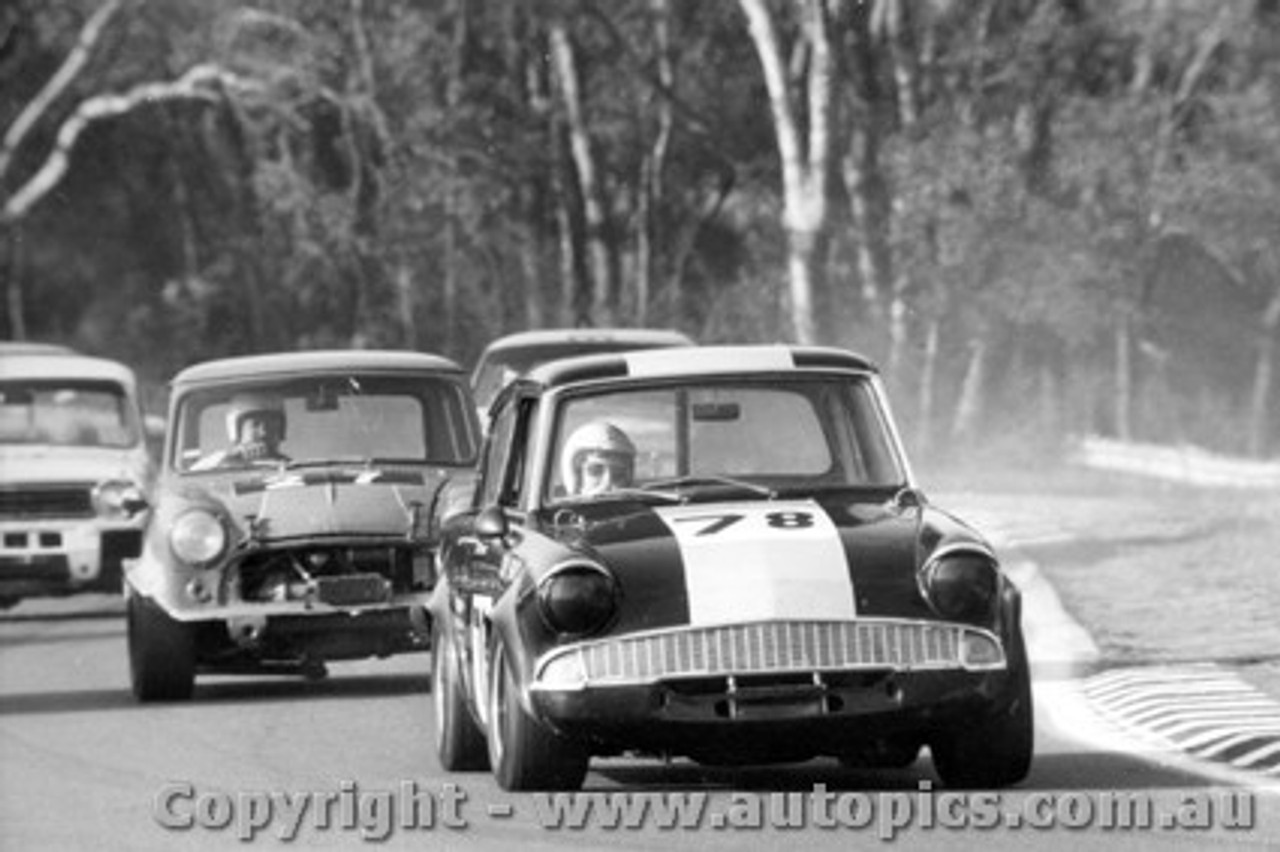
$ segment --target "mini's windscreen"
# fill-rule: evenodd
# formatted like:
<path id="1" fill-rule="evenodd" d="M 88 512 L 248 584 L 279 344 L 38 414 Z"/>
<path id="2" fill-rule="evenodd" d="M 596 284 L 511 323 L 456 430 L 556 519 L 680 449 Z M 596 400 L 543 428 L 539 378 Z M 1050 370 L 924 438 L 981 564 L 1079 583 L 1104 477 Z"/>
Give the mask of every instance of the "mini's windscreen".
<path id="1" fill-rule="evenodd" d="M 233 448 L 242 434 L 243 419 L 258 412 L 272 422 L 272 440 L 279 442 L 275 459 L 298 465 L 351 462 L 459 465 L 473 463 L 476 451 L 470 428 L 467 398 L 457 383 L 426 378 L 348 375 L 270 383 L 231 385 L 189 393 L 180 403 L 175 418 L 176 426 L 174 467 L 193 472 L 218 468 L 217 460 Z"/>

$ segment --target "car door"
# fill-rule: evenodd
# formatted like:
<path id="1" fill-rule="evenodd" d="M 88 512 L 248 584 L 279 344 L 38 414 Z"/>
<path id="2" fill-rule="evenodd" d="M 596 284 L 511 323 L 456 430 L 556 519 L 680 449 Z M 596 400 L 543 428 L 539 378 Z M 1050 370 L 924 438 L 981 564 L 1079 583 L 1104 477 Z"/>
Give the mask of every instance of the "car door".
<path id="1" fill-rule="evenodd" d="M 509 395 L 495 410 L 477 485 L 474 504 L 467 520 L 468 529 L 457 537 L 451 560 L 453 567 L 451 578 L 454 611 L 461 634 L 462 657 L 459 661 L 465 673 L 469 694 L 476 697 L 476 710 L 483 720 L 486 704 L 482 698 L 488 679 L 487 664 L 489 633 L 489 614 L 510 581 L 501 570 L 510 553 L 503 544 L 476 531 L 477 521 L 496 507 L 505 513 L 513 512 L 517 506 L 524 470 L 524 436 L 532 402 Z"/>

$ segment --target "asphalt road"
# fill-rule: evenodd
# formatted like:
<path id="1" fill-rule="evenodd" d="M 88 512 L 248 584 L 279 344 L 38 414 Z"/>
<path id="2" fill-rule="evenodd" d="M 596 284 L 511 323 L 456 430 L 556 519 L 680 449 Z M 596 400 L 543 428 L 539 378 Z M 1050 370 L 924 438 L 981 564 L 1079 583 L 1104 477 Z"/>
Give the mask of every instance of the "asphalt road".
<path id="1" fill-rule="evenodd" d="M 123 850 L 275 847 L 430 849 L 535 847 L 740 849 L 802 842 L 804 848 L 874 848 L 883 842 L 900 849 L 1080 848 L 1137 849 L 1277 848 L 1280 843 L 1280 794 L 1231 784 L 1232 779 L 1197 774 L 1194 764 L 1154 760 L 1137 746 L 1079 731 L 1059 692 L 1069 674 L 1050 670 L 1038 674 L 1037 758 L 1030 779 L 1005 795 L 943 793 L 925 756 L 907 771 L 850 772 L 828 763 L 731 771 L 637 760 L 596 761 L 584 794 L 557 803 L 596 807 L 609 800 L 591 793 L 629 793 L 629 806 L 707 805 L 683 827 L 662 827 L 659 812 L 650 811 L 643 827 L 608 827 L 599 810 L 591 829 L 548 828 L 550 800 L 502 792 L 486 774 L 444 774 L 433 754 L 427 655 L 335 665 L 329 678 L 316 683 L 289 678 L 211 678 L 199 680 L 193 703 L 137 706 L 128 692 L 122 610 L 117 600 L 100 598 L 28 602 L 0 616 L 0 849 Z M 1146 813 L 1168 827 L 1126 828 L 1123 813 Z M 1248 821 L 1252 828 L 1224 828 L 1225 820 Z M 1137 803 L 1138 812 L 1114 808 L 1121 802 Z"/>

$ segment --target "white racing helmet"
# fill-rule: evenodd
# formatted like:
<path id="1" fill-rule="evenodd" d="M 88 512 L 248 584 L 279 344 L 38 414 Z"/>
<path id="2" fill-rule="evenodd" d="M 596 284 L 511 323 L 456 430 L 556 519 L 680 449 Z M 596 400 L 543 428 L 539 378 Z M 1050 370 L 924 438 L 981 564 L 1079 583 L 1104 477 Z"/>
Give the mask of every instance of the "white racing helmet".
<path id="1" fill-rule="evenodd" d="M 561 451 L 561 467 L 562 481 L 570 493 L 577 493 L 581 490 L 580 474 L 582 461 L 589 454 L 595 453 L 623 458 L 629 465 L 634 465 L 636 446 L 621 428 L 606 421 L 591 421 L 577 428 L 566 441 Z"/>
<path id="2" fill-rule="evenodd" d="M 226 417 L 226 427 L 229 440 L 234 444 L 239 440 L 242 423 L 247 416 L 254 415 L 276 420 L 278 438 L 284 440 L 286 421 L 283 404 L 279 398 L 272 394 L 259 392 L 247 392 L 233 396 Z"/>

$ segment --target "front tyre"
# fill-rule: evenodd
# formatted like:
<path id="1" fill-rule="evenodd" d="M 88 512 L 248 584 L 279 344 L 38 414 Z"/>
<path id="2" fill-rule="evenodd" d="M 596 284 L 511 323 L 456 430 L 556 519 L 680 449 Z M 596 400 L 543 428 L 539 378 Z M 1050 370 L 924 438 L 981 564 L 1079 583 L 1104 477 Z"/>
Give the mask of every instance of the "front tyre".
<path id="1" fill-rule="evenodd" d="M 527 713 L 520 702 L 517 683 L 501 644 L 496 644 L 493 650 L 490 669 L 488 749 L 491 768 L 500 786 L 508 791 L 549 790 L 576 790 L 581 788 L 589 766 L 589 752 L 579 745 L 553 732 Z"/>
<path id="2" fill-rule="evenodd" d="M 994 711 L 976 719 L 970 724 L 945 732 L 930 743 L 935 769 L 945 785 L 951 788 L 970 789 L 991 789 L 1007 787 L 1023 780 L 1030 770 L 1034 747 L 1033 703 L 1029 665 L 1019 642 L 1019 653 L 1011 656 L 1011 700 Z"/>
<path id="3" fill-rule="evenodd" d="M 155 602 L 136 594 L 129 594 L 127 600 L 127 640 L 132 691 L 136 699 L 143 702 L 160 701 L 186 701 L 193 696 L 195 675 L 195 645 L 192 627 L 170 617 Z"/>
<path id="4" fill-rule="evenodd" d="M 911 736 L 878 738 L 838 755 L 841 765 L 849 768 L 868 769 L 904 769 L 914 764 L 919 756 L 921 748 L 920 739 Z"/>
<path id="5" fill-rule="evenodd" d="M 446 642 L 443 631 L 437 629 L 432 642 L 432 663 L 431 686 L 435 715 L 435 744 L 441 767 L 447 771 L 462 771 L 483 770 L 488 768 L 486 745 L 483 735 L 466 704 L 460 683 L 456 656 Z"/>

